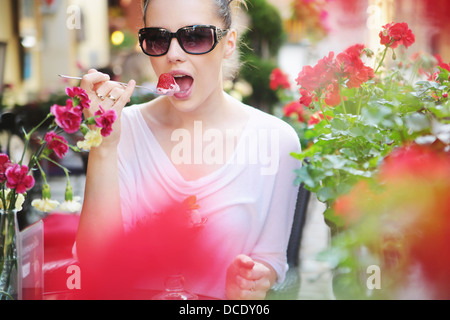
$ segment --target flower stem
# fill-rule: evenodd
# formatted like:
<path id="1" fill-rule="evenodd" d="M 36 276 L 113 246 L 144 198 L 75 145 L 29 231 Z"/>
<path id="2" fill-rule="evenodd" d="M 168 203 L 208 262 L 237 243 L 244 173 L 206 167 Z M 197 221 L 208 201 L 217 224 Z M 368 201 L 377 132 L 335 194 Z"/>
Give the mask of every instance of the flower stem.
<path id="1" fill-rule="evenodd" d="M 327 116 L 326 117 L 321 101 L 320 103 L 320 98 L 319 101 L 319 108 L 320 108 L 325 120 L 326 120 L 326 121 L 329 125 L 330 123 Z"/>
<path id="2" fill-rule="evenodd" d="M 47 182 L 46 175 L 39 162 L 40 161 L 36 161 L 36 164 L 39 169 L 45 185 L 46 183 L 47 185 Z"/>
<path id="3" fill-rule="evenodd" d="M 389 48 L 387 45 L 383 53 L 382 59 L 381 59 L 379 64 L 375 71 L 376 74 L 382 65 L 385 59 L 387 52 Z"/>
<path id="4" fill-rule="evenodd" d="M 362 102 L 362 96 L 360 96 L 358 102 L 357 112 L 357 116 L 359 116 L 361 112 Z"/>
<path id="5" fill-rule="evenodd" d="M 0 291 L 0 296 L 4 296 L 3 295 L 12 300 L 14 300 L 14 299 L 9 293 L 2 291 Z"/>
<path id="6" fill-rule="evenodd" d="M 50 162 L 61 168 L 64 172 L 67 178 L 71 177 L 69 175 L 69 170 L 60 164 L 44 155 L 44 156 L 41 157 L 44 159 L 45 159 Z"/>
<path id="7" fill-rule="evenodd" d="M 28 149 L 32 134 L 38 130 L 45 122 L 53 116 L 53 114 L 51 113 L 49 113 L 44 120 L 35 127 L 28 133 L 25 133 L 25 136 L 26 144 L 23 151 L 21 159 L 19 163 L 20 164 L 22 164 L 25 156 L 26 152 Z"/>
<path id="8" fill-rule="evenodd" d="M 340 95 L 342 107 L 345 115 L 347 116 L 347 112 L 345 103 L 343 95 L 342 94 Z"/>

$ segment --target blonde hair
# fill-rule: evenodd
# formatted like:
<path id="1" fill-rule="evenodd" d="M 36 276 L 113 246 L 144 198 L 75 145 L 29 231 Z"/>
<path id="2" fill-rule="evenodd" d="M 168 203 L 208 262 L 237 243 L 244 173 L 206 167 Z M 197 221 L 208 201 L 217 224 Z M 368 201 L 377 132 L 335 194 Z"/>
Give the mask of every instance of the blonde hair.
<path id="1" fill-rule="evenodd" d="M 240 19 L 239 18 L 243 8 L 247 9 L 246 0 L 211 0 L 216 4 L 217 8 L 217 14 L 222 20 L 224 24 L 223 28 L 228 29 L 233 28 L 237 30 L 238 34 L 240 33 L 241 26 L 235 21 Z M 240 67 L 240 59 L 239 50 L 237 49 L 233 56 L 228 59 L 224 61 L 223 75 L 224 79 L 229 80 L 234 79 L 237 75 L 239 71 Z M 146 24 L 146 16 L 147 8 L 151 0 L 142 0 L 141 4 L 142 6 L 144 27 Z"/>
<path id="2" fill-rule="evenodd" d="M 211 0 L 216 3 L 218 10 L 218 14 L 223 20 L 225 29 L 232 27 L 233 21 L 233 17 L 237 15 L 241 11 L 242 7 L 247 8 L 245 0 Z M 146 13 L 148 5 L 151 0 L 141 0 L 141 4 L 143 12 L 143 16 L 144 24 L 146 23 Z"/>

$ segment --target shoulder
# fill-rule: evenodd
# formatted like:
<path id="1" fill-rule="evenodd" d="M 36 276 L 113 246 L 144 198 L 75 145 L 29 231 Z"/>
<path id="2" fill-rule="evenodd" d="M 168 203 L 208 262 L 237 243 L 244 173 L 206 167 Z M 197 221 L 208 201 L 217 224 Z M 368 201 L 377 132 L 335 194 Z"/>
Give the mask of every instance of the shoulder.
<path id="1" fill-rule="evenodd" d="M 249 113 L 250 117 L 255 129 L 259 131 L 267 131 L 268 134 L 275 134 L 279 139 L 281 146 L 291 151 L 300 151 L 300 141 L 297 133 L 293 127 L 289 124 L 283 120 L 273 115 L 266 112 L 260 110 L 252 106 L 244 105 L 245 109 Z"/>

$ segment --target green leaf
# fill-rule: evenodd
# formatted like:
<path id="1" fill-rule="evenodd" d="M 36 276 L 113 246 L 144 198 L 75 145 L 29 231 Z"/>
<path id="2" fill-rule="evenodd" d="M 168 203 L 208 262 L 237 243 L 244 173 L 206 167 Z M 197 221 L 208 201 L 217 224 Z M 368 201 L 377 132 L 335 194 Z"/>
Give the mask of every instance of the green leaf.
<path id="1" fill-rule="evenodd" d="M 349 123 L 339 118 L 333 118 L 331 122 L 331 128 L 333 131 L 337 131 L 337 132 L 341 131 L 345 131 L 348 129 L 349 125 Z"/>
<path id="2" fill-rule="evenodd" d="M 316 193 L 318 200 L 322 202 L 326 202 L 332 199 L 335 199 L 337 195 L 334 189 L 330 187 L 323 187 Z"/>
<path id="3" fill-rule="evenodd" d="M 311 177 L 308 166 L 303 166 L 298 170 L 296 170 L 297 174 L 297 176 L 296 183 L 300 183 L 298 184 L 304 183 L 305 185 L 306 186 L 312 189 L 315 189 L 317 185 L 313 178 Z"/>
<path id="4" fill-rule="evenodd" d="M 373 103 L 362 109 L 361 113 L 363 120 L 365 120 L 368 124 L 375 125 L 379 125 L 389 116 L 393 114 L 393 109 L 383 104 L 375 103 Z"/>
<path id="5" fill-rule="evenodd" d="M 427 116 L 421 113 L 414 113 L 405 116 L 405 125 L 407 128 L 411 133 L 420 132 L 424 131 L 431 128 L 431 123 Z"/>
<path id="6" fill-rule="evenodd" d="M 323 164 L 325 168 L 341 169 L 342 168 L 349 164 L 350 161 L 345 158 L 341 156 L 335 155 L 325 155 L 324 158 L 324 164 Z"/>
<path id="7" fill-rule="evenodd" d="M 428 109 L 439 118 L 450 118 L 450 102 L 447 102 L 444 104 L 435 105 L 434 103 L 430 103 L 426 104 L 427 109 Z"/>

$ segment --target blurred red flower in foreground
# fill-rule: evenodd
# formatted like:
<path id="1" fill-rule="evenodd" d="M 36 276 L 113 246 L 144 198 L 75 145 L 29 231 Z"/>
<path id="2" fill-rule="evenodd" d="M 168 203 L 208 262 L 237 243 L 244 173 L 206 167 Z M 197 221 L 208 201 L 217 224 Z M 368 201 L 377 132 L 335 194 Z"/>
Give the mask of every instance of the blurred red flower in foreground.
<path id="1" fill-rule="evenodd" d="M 183 203 L 176 203 L 169 205 L 160 212 L 147 215 L 148 219 L 139 221 L 135 227 L 124 236 L 117 235 L 113 237 L 106 248 L 101 251 L 83 252 L 83 256 L 90 258 L 80 261 L 80 266 L 83 273 L 81 289 L 77 297 L 81 299 L 134 299 L 139 290 L 149 285 L 161 289 L 166 277 L 178 273 L 200 274 L 207 272 L 211 257 L 205 254 L 204 246 L 208 244 L 197 239 L 207 223 L 197 212 L 198 207 L 195 196 L 187 198 Z"/>
<path id="2" fill-rule="evenodd" d="M 405 268 L 399 272 L 406 274 L 406 269 L 415 265 L 420 265 L 424 277 L 434 290 L 435 298 L 450 298 L 450 274 L 447 269 L 450 264 L 450 258 L 448 246 L 450 242 L 450 154 L 425 146 L 412 144 L 396 150 L 389 155 L 381 166 L 377 180 L 381 189 L 376 191 L 370 189 L 365 182 L 357 183 L 350 193 L 337 199 L 334 205 L 335 214 L 343 219 L 345 226 L 351 228 L 361 226 L 365 234 L 369 230 L 378 236 L 369 240 L 369 245 L 381 241 L 374 247 L 389 248 L 389 252 L 384 251 L 386 266 L 392 265 L 392 261 L 388 261 L 392 255 L 392 247 L 397 251 L 394 255 L 401 260 L 396 267 Z"/>
<path id="3" fill-rule="evenodd" d="M 401 193 L 410 191 L 409 195 L 403 196 L 404 208 L 410 208 L 410 212 L 404 212 L 408 219 L 413 219 L 408 231 L 415 230 L 413 234 L 408 235 L 411 263 L 417 262 L 421 266 L 425 277 L 434 287 L 438 298 L 450 298 L 450 274 L 447 269 L 450 264 L 449 246 L 450 240 L 450 157 L 448 153 L 440 152 L 423 146 L 413 145 L 393 153 L 387 160 L 381 171 L 380 179 L 391 186 L 390 190 L 396 193 L 401 200 Z"/>

